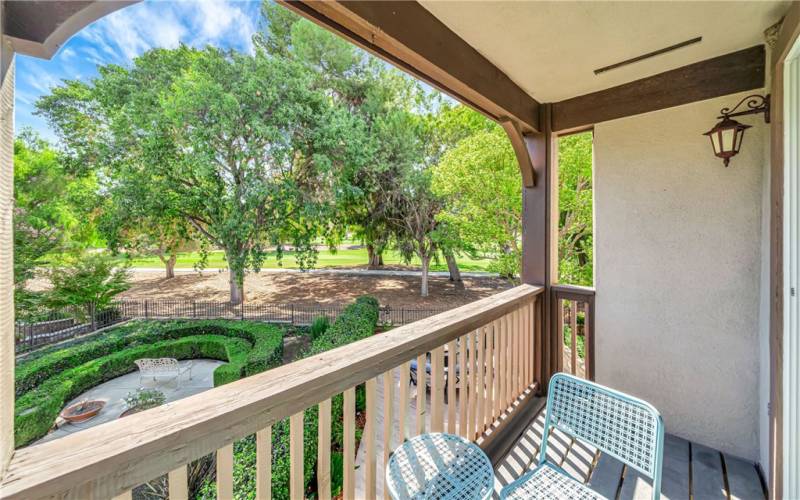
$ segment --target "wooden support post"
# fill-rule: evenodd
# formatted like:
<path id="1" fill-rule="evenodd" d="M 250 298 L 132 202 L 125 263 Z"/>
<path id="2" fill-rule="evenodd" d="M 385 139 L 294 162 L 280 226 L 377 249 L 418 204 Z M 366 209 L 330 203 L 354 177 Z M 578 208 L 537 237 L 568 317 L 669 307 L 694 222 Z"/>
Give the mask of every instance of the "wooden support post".
<path id="1" fill-rule="evenodd" d="M 549 103 L 540 106 L 540 133 L 522 136 L 536 176 L 536 184 L 532 187 L 523 187 L 523 228 L 522 283 L 544 285 L 542 315 L 538 320 L 542 322 L 543 342 L 542 350 L 536 353 L 542 364 L 541 391 L 546 391 L 550 376 L 554 371 L 556 353 L 552 345 L 550 286 L 557 276 L 557 251 L 555 246 L 557 241 L 553 234 L 557 227 L 554 223 L 554 215 L 558 214 L 556 197 L 557 165 L 557 152 L 551 125 L 552 107 Z"/>

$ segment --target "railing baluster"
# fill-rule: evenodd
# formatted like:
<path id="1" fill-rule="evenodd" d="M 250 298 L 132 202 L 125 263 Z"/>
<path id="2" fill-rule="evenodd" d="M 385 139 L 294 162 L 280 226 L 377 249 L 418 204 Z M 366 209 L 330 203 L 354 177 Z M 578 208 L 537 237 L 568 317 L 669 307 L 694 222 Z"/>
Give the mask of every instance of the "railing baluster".
<path id="1" fill-rule="evenodd" d="M 409 402 L 410 366 L 410 362 L 406 362 L 400 366 L 400 373 L 398 405 L 398 425 L 400 434 L 398 435 L 399 443 L 403 443 L 408 436 L 408 430 L 407 423 Z"/>
<path id="2" fill-rule="evenodd" d="M 392 443 L 393 411 L 395 378 L 394 380 L 394 370 L 389 370 L 383 374 L 383 465 L 384 471 L 393 450 Z"/>
<path id="3" fill-rule="evenodd" d="M 500 383 L 501 379 L 500 374 L 500 357 L 501 353 L 500 346 L 500 332 L 501 324 L 500 319 L 493 320 L 493 333 L 492 337 L 494 342 L 493 349 L 493 373 L 492 371 L 493 386 L 491 402 L 492 406 L 492 420 L 501 413 L 500 401 L 501 402 L 500 393 Z"/>
<path id="4" fill-rule="evenodd" d="M 485 383 L 484 415 L 483 424 L 483 428 L 486 429 L 491 425 L 492 421 L 494 374 L 493 343 L 494 330 L 494 322 L 489 324 L 485 328 L 486 346 L 484 371 Z"/>
<path id="5" fill-rule="evenodd" d="M 543 302 L 538 295 L 534 303 L 534 312 L 533 316 L 534 328 L 534 379 L 541 384 L 542 382 L 542 361 L 544 353 L 542 347 L 542 337 L 541 333 L 542 329 L 542 320 L 541 309 Z"/>
<path id="6" fill-rule="evenodd" d="M 456 434 L 456 411 L 457 407 L 456 400 L 456 386 L 458 378 L 457 357 L 457 344 L 456 340 L 452 340 L 448 344 L 447 390 L 447 433 Z"/>
<path id="7" fill-rule="evenodd" d="M 467 438 L 472 440 L 475 434 L 476 410 L 476 372 L 475 368 L 476 350 L 476 344 L 475 340 L 477 336 L 477 332 L 471 332 L 467 334 L 468 343 L 467 348 L 468 379 L 467 415 Z"/>
<path id="8" fill-rule="evenodd" d="M 169 500 L 188 500 L 188 478 L 187 465 L 183 465 L 173 470 L 168 473 L 168 486 Z"/>
<path id="9" fill-rule="evenodd" d="M 355 498 L 355 467 L 354 463 L 355 455 L 355 388 L 350 388 L 344 391 L 343 418 L 343 451 L 344 455 L 343 460 L 343 494 L 344 498 Z"/>
<path id="10" fill-rule="evenodd" d="M 271 496 L 272 460 L 272 427 L 270 426 L 256 433 L 256 500 L 269 500 Z"/>
<path id="11" fill-rule="evenodd" d="M 525 385 L 528 386 L 532 383 L 533 377 L 533 370 L 532 366 L 533 358 L 533 324 L 532 320 L 533 304 L 532 302 L 527 302 L 524 309 L 525 325 L 525 347 L 524 351 L 525 357 Z"/>
<path id="12" fill-rule="evenodd" d="M 365 479 L 365 497 L 373 500 L 376 496 L 376 431 L 375 427 L 377 406 L 376 399 L 376 386 L 377 382 L 374 377 L 366 381 L 366 420 L 364 432 L 365 450 L 365 465 L 364 469 Z"/>
<path id="13" fill-rule="evenodd" d="M 331 399 L 327 399 L 319 404 L 318 435 L 317 483 L 318 495 L 321 500 L 330 500 L 331 496 L 331 474 L 330 463 L 331 441 Z"/>
<path id="14" fill-rule="evenodd" d="M 572 375 L 580 376 L 578 368 L 578 355 L 577 332 L 577 301 L 571 299 L 570 304 L 570 322 L 571 346 L 572 368 Z"/>
<path id="15" fill-rule="evenodd" d="M 514 310 L 514 399 L 516 399 L 522 391 L 522 311 L 518 308 Z"/>
<path id="16" fill-rule="evenodd" d="M 459 420 L 458 425 L 459 431 L 459 435 L 468 439 L 467 423 L 468 405 L 468 369 L 467 346 L 469 338 L 469 333 L 461 337 L 459 341 L 459 370 L 460 374 L 459 389 Z"/>
<path id="17" fill-rule="evenodd" d="M 476 341 L 477 347 L 476 360 L 477 364 L 476 369 L 476 408 L 475 413 L 476 417 L 475 434 L 476 438 L 481 435 L 484 429 L 485 392 L 484 378 L 485 374 L 485 362 L 484 358 L 485 338 L 485 327 L 481 327 L 476 332 Z"/>
<path id="18" fill-rule="evenodd" d="M 304 412 L 300 411 L 290 417 L 290 479 L 289 492 L 291 500 L 301 500 L 304 496 L 304 468 L 303 445 Z"/>
<path id="19" fill-rule="evenodd" d="M 443 348 L 440 347 L 433 350 L 431 354 L 432 358 L 431 365 L 432 365 L 431 374 L 431 432 L 442 432 L 444 429 L 443 394 L 444 377 L 443 356 Z"/>
<path id="20" fill-rule="evenodd" d="M 416 380 L 416 389 L 417 393 L 416 400 L 416 435 L 424 434 L 425 429 L 426 390 L 426 355 L 423 353 L 417 357 Z"/>
<path id="21" fill-rule="evenodd" d="M 217 485 L 217 500 L 231 500 L 233 497 L 233 444 L 229 444 L 217 450 L 216 457 L 217 461 L 216 465 Z"/>

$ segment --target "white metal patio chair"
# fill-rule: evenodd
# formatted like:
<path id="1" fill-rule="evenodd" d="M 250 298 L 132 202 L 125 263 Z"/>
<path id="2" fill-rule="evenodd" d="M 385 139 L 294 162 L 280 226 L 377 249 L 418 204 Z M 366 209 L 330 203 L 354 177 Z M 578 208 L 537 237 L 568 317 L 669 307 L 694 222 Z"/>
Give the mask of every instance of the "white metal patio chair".
<path id="1" fill-rule="evenodd" d="M 547 460 L 547 440 L 552 427 L 597 448 L 653 480 L 653 499 L 658 500 L 660 496 L 663 454 L 664 432 L 663 421 L 658 411 L 649 403 L 595 383 L 562 373 L 552 376 L 549 386 L 546 415 L 538 466 L 501 490 L 501 499 L 551 499 L 556 498 L 589 499 L 604 498 L 570 475 L 557 465 Z"/>
<path id="2" fill-rule="evenodd" d="M 192 377 L 192 361 L 190 361 L 183 366 L 180 365 L 177 359 L 173 358 L 143 358 L 134 361 L 139 370 L 139 383 L 141 384 L 143 379 L 152 377 L 154 383 L 160 378 L 174 379 L 179 387 L 181 378 L 184 374 L 188 373 L 190 381 Z"/>

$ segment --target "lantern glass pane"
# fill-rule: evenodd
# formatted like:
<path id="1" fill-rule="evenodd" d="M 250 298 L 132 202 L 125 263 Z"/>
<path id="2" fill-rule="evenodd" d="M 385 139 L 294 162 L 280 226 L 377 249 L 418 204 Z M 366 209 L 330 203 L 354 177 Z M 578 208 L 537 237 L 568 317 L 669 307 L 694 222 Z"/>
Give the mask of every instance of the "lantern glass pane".
<path id="1" fill-rule="evenodd" d="M 720 153 L 720 136 L 719 132 L 715 132 L 710 135 L 710 137 L 714 151 L 715 155 Z"/>
<path id="2" fill-rule="evenodd" d="M 743 128 L 742 130 L 738 130 L 738 132 L 736 135 L 736 142 L 734 151 L 738 153 L 740 149 L 743 140 L 743 136 L 745 131 Z"/>
<path id="3" fill-rule="evenodd" d="M 727 152 L 731 151 L 735 151 L 734 143 L 736 136 L 736 128 L 731 128 L 729 129 L 724 129 L 720 131 L 722 144 L 722 151 Z"/>

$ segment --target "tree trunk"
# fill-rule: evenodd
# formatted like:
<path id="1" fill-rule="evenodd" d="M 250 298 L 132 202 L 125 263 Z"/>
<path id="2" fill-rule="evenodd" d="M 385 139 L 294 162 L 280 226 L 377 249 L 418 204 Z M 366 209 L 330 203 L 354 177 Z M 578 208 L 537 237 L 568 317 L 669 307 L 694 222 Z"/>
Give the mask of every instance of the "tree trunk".
<path id="1" fill-rule="evenodd" d="M 177 254 L 172 254 L 169 258 L 165 263 L 166 269 L 166 279 L 175 278 L 175 273 L 174 271 L 177 258 Z"/>
<path id="2" fill-rule="evenodd" d="M 448 268 L 450 281 L 454 283 L 457 289 L 462 290 L 464 289 L 464 286 L 457 263 L 453 254 L 445 254 L 445 258 Z"/>
<path id="3" fill-rule="evenodd" d="M 368 269 L 372 270 L 381 268 L 383 265 L 382 253 L 378 253 L 373 245 L 369 244 L 367 245 L 368 257 L 369 260 L 368 265 Z"/>
<path id="4" fill-rule="evenodd" d="M 421 277 L 421 297 L 427 297 L 429 293 L 428 288 L 428 277 L 430 258 L 429 256 L 422 256 L 421 259 L 422 264 Z"/>
<path id="5" fill-rule="evenodd" d="M 230 285 L 230 300 L 231 304 L 236 305 L 241 304 L 243 300 L 243 282 L 241 285 L 236 279 L 234 271 L 230 271 L 230 277 L 229 281 Z"/>

